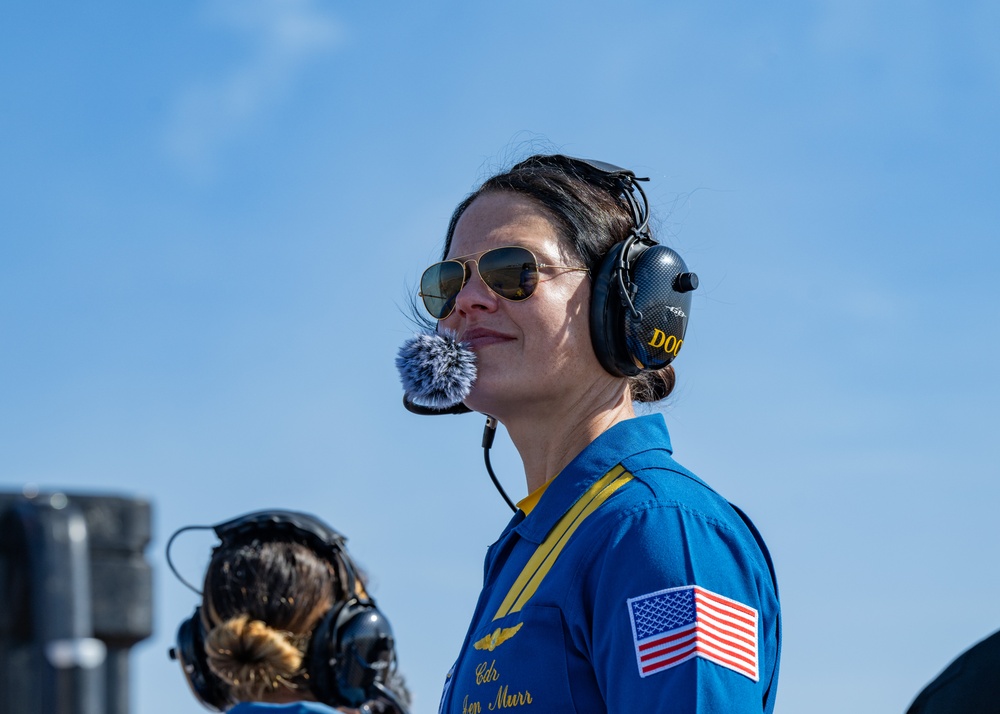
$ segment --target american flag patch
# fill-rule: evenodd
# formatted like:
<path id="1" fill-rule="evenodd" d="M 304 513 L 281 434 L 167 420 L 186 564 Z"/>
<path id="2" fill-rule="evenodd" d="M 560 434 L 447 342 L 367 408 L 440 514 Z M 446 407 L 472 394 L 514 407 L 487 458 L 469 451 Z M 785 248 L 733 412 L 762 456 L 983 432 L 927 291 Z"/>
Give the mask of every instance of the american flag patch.
<path id="1" fill-rule="evenodd" d="M 695 657 L 700 657 L 744 675 L 759 682 L 758 659 L 758 613 L 755 609 L 697 586 L 682 586 L 648 594 L 627 600 L 632 626 L 634 642 L 640 675 L 644 677 L 675 666 Z"/>

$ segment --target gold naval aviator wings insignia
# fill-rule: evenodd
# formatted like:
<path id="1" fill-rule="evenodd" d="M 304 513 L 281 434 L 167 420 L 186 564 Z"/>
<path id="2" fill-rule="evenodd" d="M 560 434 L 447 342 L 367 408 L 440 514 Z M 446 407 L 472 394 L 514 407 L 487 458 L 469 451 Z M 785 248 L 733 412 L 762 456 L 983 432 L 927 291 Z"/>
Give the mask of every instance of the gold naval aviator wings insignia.
<path id="1" fill-rule="evenodd" d="M 498 646 L 514 636 L 522 626 L 524 624 L 519 622 L 516 626 L 507 628 L 498 628 L 492 633 L 486 636 L 474 643 L 475 650 L 486 650 L 491 652 Z"/>

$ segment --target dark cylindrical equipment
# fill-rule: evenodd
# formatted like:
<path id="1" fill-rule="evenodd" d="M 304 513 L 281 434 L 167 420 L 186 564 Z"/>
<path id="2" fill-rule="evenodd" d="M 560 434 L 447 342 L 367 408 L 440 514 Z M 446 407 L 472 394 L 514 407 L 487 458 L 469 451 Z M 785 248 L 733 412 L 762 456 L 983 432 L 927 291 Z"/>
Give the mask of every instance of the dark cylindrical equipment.
<path id="1" fill-rule="evenodd" d="M 0 493 L 0 714 L 128 714 L 128 654 L 131 647 L 152 633 L 152 573 L 143 553 L 151 536 L 150 504 L 145 501 L 112 496 L 53 493 L 32 495 Z"/>

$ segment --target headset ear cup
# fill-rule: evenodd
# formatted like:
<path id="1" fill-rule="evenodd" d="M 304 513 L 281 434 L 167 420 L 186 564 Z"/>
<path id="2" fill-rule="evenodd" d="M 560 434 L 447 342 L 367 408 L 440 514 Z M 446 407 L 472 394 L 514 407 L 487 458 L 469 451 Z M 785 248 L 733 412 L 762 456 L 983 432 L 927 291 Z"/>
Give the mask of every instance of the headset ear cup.
<path id="1" fill-rule="evenodd" d="M 679 353 L 685 337 L 692 297 L 691 292 L 697 285 L 697 276 L 689 272 L 681 256 L 668 246 L 656 244 L 635 254 L 629 261 L 629 272 L 637 292 L 632 300 L 642 319 L 636 319 L 628 309 L 623 312 L 624 329 L 623 340 L 629 359 L 643 371 L 654 371 L 666 368 Z"/>
<path id="2" fill-rule="evenodd" d="M 384 683 L 389 671 L 395 660 L 394 639 L 389 622 L 371 602 L 353 599 L 331 610 L 314 630 L 309 648 L 307 669 L 313 693 L 319 700 L 332 706 L 345 705 L 356 707 L 375 696 L 374 682 Z"/>
<path id="3" fill-rule="evenodd" d="M 638 368 L 628 360 L 624 342 L 623 311 L 627 309 L 622 300 L 616 272 L 620 255 L 626 244 L 621 241 L 608 252 L 594 277 L 591 297 L 590 320 L 591 340 L 596 356 L 605 370 L 616 377 L 632 376 L 638 373 Z"/>
<path id="4" fill-rule="evenodd" d="M 590 314 L 591 336 L 595 352 L 604 369 L 614 376 L 627 377 L 664 368 L 677 356 L 683 343 L 690 311 L 691 292 L 697 285 L 697 277 L 688 271 L 683 259 L 672 248 L 642 241 L 625 241 L 614 246 L 603 261 L 594 279 Z M 626 288 L 632 292 L 631 299 L 640 317 L 636 316 L 624 301 L 617 273 L 623 250 L 628 252 L 624 259 L 626 273 L 623 277 Z"/>
<path id="5" fill-rule="evenodd" d="M 335 669 L 337 662 L 336 621 L 344 606 L 335 607 L 325 614 L 313 631 L 307 651 L 306 672 L 312 693 L 319 701 L 335 706 L 340 703 L 336 695 L 337 691 L 335 673 Z"/>
<path id="6" fill-rule="evenodd" d="M 196 698 L 206 706 L 216 711 L 224 711 L 233 703 L 230 698 L 228 687 L 209 669 L 204 644 L 204 634 L 199 606 L 190 618 L 182 622 L 178 629 L 176 649 L 170 653 L 179 661 L 186 679 Z"/>

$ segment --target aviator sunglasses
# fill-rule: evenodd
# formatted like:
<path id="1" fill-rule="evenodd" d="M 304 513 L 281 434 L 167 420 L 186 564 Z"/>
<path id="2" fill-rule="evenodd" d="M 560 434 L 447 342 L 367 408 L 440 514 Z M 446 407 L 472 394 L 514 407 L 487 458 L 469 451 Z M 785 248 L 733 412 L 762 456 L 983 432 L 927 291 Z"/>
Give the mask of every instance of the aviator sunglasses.
<path id="1" fill-rule="evenodd" d="M 486 286 L 498 296 L 510 301 L 522 301 L 528 299 L 534 292 L 539 280 L 539 271 L 544 268 L 589 272 L 587 268 L 539 263 L 531 251 L 521 246 L 507 246 L 484 251 L 478 258 L 453 259 L 433 264 L 425 270 L 421 278 L 419 295 L 431 316 L 439 320 L 445 319 L 453 312 L 457 296 L 472 275 L 468 263 L 474 263 L 479 274 Z"/>

